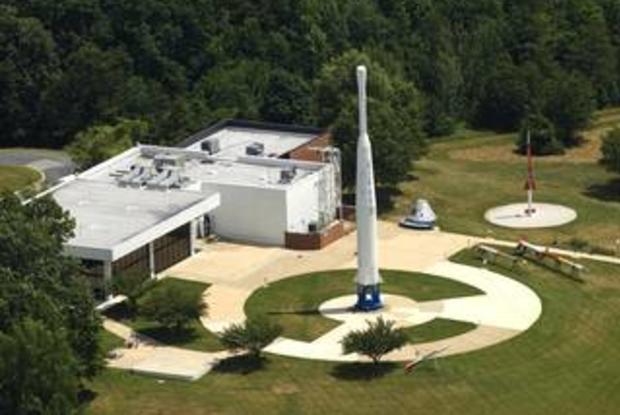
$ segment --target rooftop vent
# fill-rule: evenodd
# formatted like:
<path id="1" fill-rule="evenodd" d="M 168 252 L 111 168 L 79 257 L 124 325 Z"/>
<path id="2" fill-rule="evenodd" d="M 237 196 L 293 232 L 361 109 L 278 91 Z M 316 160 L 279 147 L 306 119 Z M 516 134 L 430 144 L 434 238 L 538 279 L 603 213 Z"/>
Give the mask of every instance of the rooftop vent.
<path id="1" fill-rule="evenodd" d="M 246 149 L 246 155 L 255 156 L 259 156 L 263 155 L 264 151 L 264 144 L 259 142 L 255 142 L 245 147 L 247 148 Z"/>
<path id="2" fill-rule="evenodd" d="M 218 153 L 220 150 L 220 143 L 219 139 L 215 138 L 214 138 L 203 141 L 201 144 L 201 150 L 206 152 L 211 155 L 212 154 Z"/>
<path id="3" fill-rule="evenodd" d="M 283 184 L 287 184 L 292 182 L 296 175 L 296 167 L 292 166 L 294 167 L 289 167 L 280 171 L 280 183 Z"/>

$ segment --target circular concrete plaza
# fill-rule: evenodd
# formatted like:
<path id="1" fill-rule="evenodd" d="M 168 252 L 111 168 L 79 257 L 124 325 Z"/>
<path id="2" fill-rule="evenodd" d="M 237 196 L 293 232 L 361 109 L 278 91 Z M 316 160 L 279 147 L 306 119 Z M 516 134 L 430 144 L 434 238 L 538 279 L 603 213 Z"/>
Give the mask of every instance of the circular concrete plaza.
<path id="1" fill-rule="evenodd" d="M 510 339 L 524 332 L 536 322 L 543 310 L 539 297 L 529 288 L 517 281 L 487 270 L 446 261 L 442 261 L 428 270 L 428 277 L 444 278 L 477 288 L 480 294 L 418 302 L 404 295 L 393 295 L 388 292 L 383 294 L 384 308 L 370 312 L 359 312 L 351 309 L 356 300 L 356 295 L 342 295 L 322 302 L 318 308 L 319 313 L 324 317 L 340 323 L 311 342 L 283 337 L 277 339 L 264 351 L 281 355 L 307 359 L 344 362 L 367 361 L 367 357 L 356 354 L 343 354 L 341 342 L 349 332 L 366 328 L 369 321 L 373 321 L 382 316 L 385 320 L 394 321 L 397 328 L 419 327 L 437 320 L 447 320 L 472 324 L 476 327 L 461 334 L 427 342 L 410 344 L 387 355 L 384 360 L 397 362 L 410 360 L 420 353 L 443 351 L 436 357 L 465 353 L 491 346 Z"/>
<path id="2" fill-rule="evenodd" d="M 496 207 L 488 210 L 485 214 L 485 219 L 489 222 L 497 226 L 515 229 L 527 229 L 548 228 L 561 226 L 569 223 L 573 221 L 577 218 L 577 214 L 575 210 L 561 205 L 542 203 L 537 203 L 533 204 L 535 212 L 531 214 L 526 213 L 528 206 L 526 203 L 517 203 Z"/>

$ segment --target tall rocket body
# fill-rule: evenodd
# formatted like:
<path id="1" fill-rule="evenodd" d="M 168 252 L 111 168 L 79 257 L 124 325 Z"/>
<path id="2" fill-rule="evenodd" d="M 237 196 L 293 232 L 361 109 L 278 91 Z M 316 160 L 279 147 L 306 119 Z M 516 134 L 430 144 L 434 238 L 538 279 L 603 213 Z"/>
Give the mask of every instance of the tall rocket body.
<path id="1" fill-rule="evenodd" d="M 365 66 L 357 66 L 359 117 L 359 135 L 357 147 L 356 194 L 357 255 L 358 264 L 356 279 L 358 301 L 356 305 L 357 309 L 365 311 L 374 310 L 382 307 L 379 286 L 381 279 L 378 268 L 377 239 L 377 213 L 372 155 L 372 150 L 367 127 L 367 107 L 366 88 L 367 72 Z"/>
<path id="2" fill-rule="evenodd" d="M 531 137 L 530 132 L 528 129 L 526 138 L 528 165 L 527 182 L 526 180 L 525 189 L 527 192 L 527 207 L 525 213 L 529 216 L 533 215 L 536 211 L 533 205 L 533 195 L 536 187 L 533 164 L 533 158 L 531 142 Z"/>

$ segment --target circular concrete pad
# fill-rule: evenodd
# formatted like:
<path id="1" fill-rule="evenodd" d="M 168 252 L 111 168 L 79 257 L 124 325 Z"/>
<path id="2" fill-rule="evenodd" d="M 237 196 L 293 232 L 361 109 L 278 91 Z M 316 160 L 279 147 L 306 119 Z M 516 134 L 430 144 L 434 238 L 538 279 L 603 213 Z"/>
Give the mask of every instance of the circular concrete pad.
<path id="1" fill-rule="evenodd" d="M 348 323 L 352 323 L 359 322 L 364 323 L 369 320 L 373 320 L 380 317 L 387 321 L 394 321 L 398 327 L 405 327 L 423 324 L 432 320 L 438 316 L 436 312 L 423 311 L 418 307 L 418 303 L 407 297 L 398 295 L 382 294 L 382 300 L 385 306 L 380 309 L 368 312 L 363 312 L 356 310 L 351 306 L 355 304 L 357 299 L 357 295 L 346 295 L 331 299 L 326 301 L 319 306 L 319 310 L 322 315 L 328 318 Z"/>
<path id="2" fill-rule="evenodd" d="M 535 213 L 529 215 L 525 212 L 528 206 L 526 203 L 518 203 L 496 207 L 488 210 L 485 214 L 485 219 L 492 224 L 502 227 L 517 229 L 530 229 L 556 227 L 564 225 L 574 221 L 577 217 L 576 211 L 561 205 L 541 203 L 533 203 Z"/>

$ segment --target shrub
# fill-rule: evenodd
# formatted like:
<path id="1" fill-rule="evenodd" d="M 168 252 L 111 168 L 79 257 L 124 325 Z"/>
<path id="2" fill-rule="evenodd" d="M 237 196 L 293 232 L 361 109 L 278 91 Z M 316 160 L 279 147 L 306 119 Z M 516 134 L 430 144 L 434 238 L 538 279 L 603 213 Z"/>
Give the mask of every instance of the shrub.
<path id="1" fill-rule="evenodd" d="M 239 324 L 233 324 L 224 330 L 220 338 L 220 340 L 227 349 L 234 351 L 245 350 L 255 357 L 259 357 L 262 349 L 271 343 L 281 334 L 282 328 L 277 324 L 273 323 L 266 319 L 258 318 L 260 319 L 248 319 L 245 323 Z"/>
<path id="2" fill-rule="evenodd" d="M 126 295 L 127 299 L 126 303 L 128 311 L 133 314 L 137 311 L 137 299 L 141 296 L 154 285 L 155 281 L 149 277 L 149 275 L 142 273 L 129 273 L 123 274 L 115 275 L 112 281 L 112 291 L 116 294 Z"/>
<path id="3" fill-rule="evenodd" d="M 395 329 L 393 321 L 385 321 L 381 316 L 374 322 L 368 321 L 368 327 L 364 330 L 358 330 L 350 332 L 341 340 L 344 354 L 357 353 L 367 356 L 372 359 L 374 364 L 378 364 L 381 358 L 386 354 L 402 347 L 407 343 L 408 337 L 402 329 Z"/>
<path id="4" fill-rule="evenodd" d="M 172 286 L 157 287 L 149 291 L 138 304 L 139 313 L 144 317 L 156 321 L 166 328 L 172 328 L 180 332 L 191 320 L 199 318 L 205 311 L 207 307 L 201 297 L 197 299 L 194 293 L 183 289 L 177 286 L 171 285 Z"/>

